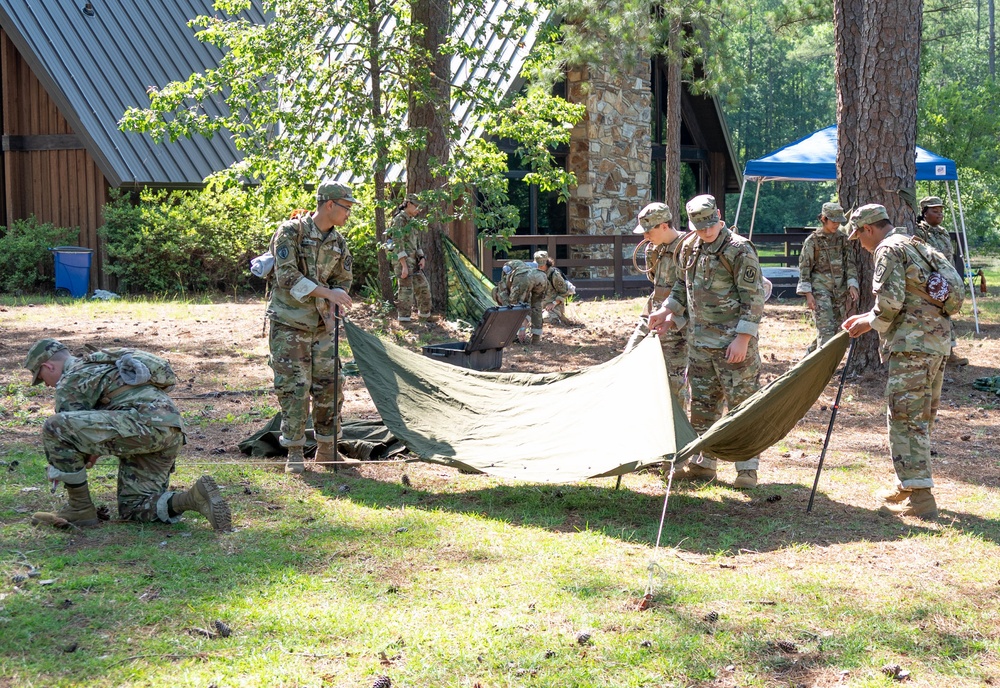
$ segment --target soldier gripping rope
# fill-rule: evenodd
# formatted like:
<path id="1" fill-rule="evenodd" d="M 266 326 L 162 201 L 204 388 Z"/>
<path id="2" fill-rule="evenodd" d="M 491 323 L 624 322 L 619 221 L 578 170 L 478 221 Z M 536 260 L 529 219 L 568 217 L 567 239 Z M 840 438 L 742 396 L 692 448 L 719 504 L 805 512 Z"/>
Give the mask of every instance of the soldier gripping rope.
<path id="1" fill-rule="evenodd" d="M 87 472 L 102 456 L 115 455 L 119 461 L 117 492 L 118 512 L 123 520 L 176 523 L 183 512 L 196 511 L 205 516 L 216 531 L 231 529 L 231 513 L 212 476 L 202 476 L 188 491 L 169 490 L 169 477 L 185 439 L 181 415 L 166 391 L 177 381 L 167 361 L 146 352 L 128 349 L 104 349 L 79 358 L 71 355 L 67 347 L 55 339 L 42 339 L 31 347 L 23 366 L 33 373 L 32 385 L 42 383 L 55 389 L 55 412 L 43 425 L 43 445 L 49 465 L 47 475 L 54 485 L 64 483 L 69 502 L 56 512 L 37 512 L 31 520 L 61 527 L 97 525 L 99 517 L 89 491 Z"/>

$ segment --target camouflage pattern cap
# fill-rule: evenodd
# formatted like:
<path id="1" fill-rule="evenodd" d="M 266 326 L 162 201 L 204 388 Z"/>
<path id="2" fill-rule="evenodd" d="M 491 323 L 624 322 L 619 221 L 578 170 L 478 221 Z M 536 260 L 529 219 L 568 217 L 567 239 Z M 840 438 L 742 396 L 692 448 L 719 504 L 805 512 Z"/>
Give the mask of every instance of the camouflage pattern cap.
<path id="1" fill-rule="evenodd" d="M 829 220 L 842 224 L 848 222 L 844 212 L 843 208 L 839 203 L 833 202 L 823 203 L 821 214 Z"/>
<path id="2" fill-rule="evenodd" d="M 632 232 L 635 234 L 642 234 L 660 224 L 672 221 L 672 213 L 669 207 L 663 203 L 655 202 L 645 206 L 638 215 L 638 223 Z"/>
<path id="3" fill-rule="evenodd" d="M 716 224 L 720 219 L 720 214 L 717 208 L 716 199 L 711 195 L 705 194 L 694 197 L 686 203 L 686 209 L 690 226 L 694 230 L 704 230 Z"/>
<path id="4" fill-rule="evenodd" d="M 877 204 L 867 204 L 861 206 L 854 211 L 850 219 L 850 230 L 849 239 L 854 239 L 859 228 L 863 226 L 873 224 L 881 220 L 889 220 L 887 212 L 884 206 Z"/>
<path id="5" fill-rule="evenodd" d="M 405 196 L 405 202 L 412 204 L 419 207 L 420 206 L 420 202 L 417 194 L 413 193 L 410 193 Z"/>
<path id="6" fill-rule="evenodd" d="M 545 250 L 541 250 L 534 253 L 533 258 L 535 262 L 539 265 L 545 264 L 549 259 L 549 254 Z"/>
<path id="7" fill-rule="evenodd" d="M 330 201 L 345 200 L 351 203 L 357 203 L 357 199 L 353 198 L 351 187 L 343 183 L 335 181 L 331 179 L 327 179 L 321 183 L 317 189 L 317 201 Z"/>
<path id="8" fill-rule="evenodd" d="M 931 196 L 920 199 L 919 206 L 921 212 L 930 207 L 942 207 L 944 204 L 941 197 Z"/>
<path id="9" fill-rule="evenodd" d="M 41 381 L 39 374 L 41 365 L 46 362 L 56 353 L 63 350 L 67 350 L 66 346 L 57 340 L 49 338 L 38 340 L 30 349 L 24 362 L 23 367 L 32 372 L 33 378 L 31 385 L 38 385 Z"/>

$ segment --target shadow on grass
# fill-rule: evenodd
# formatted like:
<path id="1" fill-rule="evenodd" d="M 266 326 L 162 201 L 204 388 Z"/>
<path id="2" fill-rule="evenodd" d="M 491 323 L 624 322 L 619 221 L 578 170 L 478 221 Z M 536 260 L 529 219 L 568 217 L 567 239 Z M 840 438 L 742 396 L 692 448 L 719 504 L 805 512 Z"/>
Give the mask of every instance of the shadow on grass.
<path id="1" fill-rule="evenodd" d="M 880 516 L 877 510 L 832 501 L 822 492 L 817 493 L 811 514 L 806 512 L 810 491 L 800 484 L 765 484 L 745 493 L 719 484 L 674 486 L 670 496 L 660 544 L 698 553 L 730 556 L 746 552 L 769 552 L 801 544 L 821 546 L 853 542 L 895 541 L 921 533 L 935 534 L 939 529 L 916 519 L 903 520 Z M 345 497 L 370 508 L 413 508 L 448 511 L 558 532 L 592 531 L 631 543 L 655 544 L 664 500 L 662 494 L 655 495 L 607 486 L 585 485 L 497 485 L 457 492 L 438 492 L 365 478 L 346 471 L 333 480 L 317 474 L 307 479 L 327 497 Z M 939 523 L 996 543 L 1000 543 L 1000 522 L 942 509 Z M 340 484 L 349 486 L 347 493 L 338 493 Z"/>

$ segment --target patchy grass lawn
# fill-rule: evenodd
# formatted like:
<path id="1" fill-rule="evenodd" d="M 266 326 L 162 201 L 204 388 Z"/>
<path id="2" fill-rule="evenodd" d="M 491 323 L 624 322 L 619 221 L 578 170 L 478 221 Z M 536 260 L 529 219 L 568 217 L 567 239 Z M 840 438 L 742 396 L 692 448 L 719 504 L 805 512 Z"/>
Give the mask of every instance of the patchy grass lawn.
<path id="1" fill-rule="evenodd" d="M 659 549 L 655 545 L 664 499 L 663 481 L 652 472 L 626 476 L 617 491 L 613 478 L 557 487 L 507 482 L 423 463 L 371 462 L 355 470 L 287 476 L 237 453 L 235 446 L 275 412 L 260 301 L 99 303 L 41 300 L 0 303 L 0 686 L 368 686 L 387 675 L 395 686 L 678 686 L 889 686 L 908 676 L 907 686 L 958 687 L 1000 685 L 1000 398 L 973 390 L 974 378 L 1000 374 L 1000 289 L 979 300 L 981 333 L 976 336 L 969 311 L 959 320 L 960 349 L 973 363 L 949 372 L 935 437 L 939 522 L 879 518 L 874 492 L 892 484 L 879 373 L 848 381 L 812 513 L 805 512 L 836 389 L 833 384 L 797 428 L 762 456 L 761 485 L 750 492 L 731 489 L 732 467 L 723 466 L 718 484 L 673 486 Z M 173 482 L 186 488 L 205 472 L 215 475 L 233 509 L 235 532 L 217 536 L 198 516 L 172 526 L 112 522 L 68 533 L 29 526 L 30 513 L 62 502 L 48 492 L 38 430 L 51 410 L 52 390 L 30 387 L 20 364 L 30 343 L 48 335 L 77 348 L 85 343 L 137 346 L 168 355 L 183 382 L 174 393 L 189 425 L 189 440 Z M 573 303 L 574 327 L 548 328 L 541 348 L 513 346 L 504 351 L 505 370 L 546 371 L 594 365 L 622 350 L 642 300 Z M 769 303 L 761 337 L 765 379 L 773 379 L 801 357 L 812 328 L 800 302 Z M 465 337 L 456 324 L 443 323 L 415 333 L 402 330 L 362 305 L 354 321 L 407 347 Z M 96 500 L 113 508 L 116 462 L 106 457 L 90 475 Z M 359 376 L 347 378 L 347 415 L 378 417 Z M 648 609 L 639 604 L 648 588 L 654 593 Z"/>

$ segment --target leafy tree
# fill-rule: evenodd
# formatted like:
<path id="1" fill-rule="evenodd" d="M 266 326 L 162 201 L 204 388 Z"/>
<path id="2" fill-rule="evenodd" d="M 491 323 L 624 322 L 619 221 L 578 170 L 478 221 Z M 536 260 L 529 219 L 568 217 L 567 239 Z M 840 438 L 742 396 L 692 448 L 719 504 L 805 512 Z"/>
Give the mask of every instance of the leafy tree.
<path id="1" fill-rule="evenodd" d="M 427 128 L 405 126 L 408 107 L 434 100 L 440 82 L 450 82 L 450 74 L 424 68 L 428 53 L 421 41 L 427 29 L 405 0 L 260 0 L 270 20 L 259 26 L 238 15 L 251 0 L 216 0 L 215 7 L 226 15 L 193 18 L 199 38 L 225 51 L 217 67 L 150 91 L 150 108 L 127 110 L 120 125 L 166 140 L 195 135 L 232 135 L 243 160 L 216 175 L 216 182 L 226 185 L 258 182 L 266 192 L 285 185 L 308 185 L 329 173 L 330 160 L 337 161 L 340 174 L 373 182 L 376 240 L 384 241 L 385 210 L 395 202 L 385 184 L 389 167 L 405 162 L 409 151 L 425 149 Z M 472 155 L 496 146 L 475 136 L 467 137 L 450 121 L 441 131 L 450 154 L 427 157 L 434 188 L 416 188 L 438 222 L 471 215 L 480 230 L 502 238 L 513 231 L 510 213 L 495 210 L 507 204 L 501 155 Z M 527 5 L 512 4 L 506 12 L 493 13 L 494 6 L 484 0 L 464 0 L 452 7 L 450 26 L 474 26 L 479 37 L 516 43 L 523 40 L 536 15 Z M 511 103 L 497 93 L 491 78 L 472 79 L 453 95 L 452 104 L 473 108 L 487 137 L 492 123 L 508 119 Z M 503 74 L 510 68 L 503 54 L 490 50 L 490 41 L 469 42 L 451 34 L 441 47 L 445 56 L 461 55 L 480 67 L 476 74 Z M 556 104 L 546 131 L 563 130 L 579 112 Z M 537 147 L 538 130 L 527 120 L 512 131 L 530 148 Z M 380 251 L 379 272 L 383 296 L 392 297 L 388 261 Z M 479 212 L 475 194 L 484 195 L 486 212 Z M 569 180 L 557 177 L 554 183 L 565 185 Z M 540 94 L 531 92 L 515 104 Z"/>

